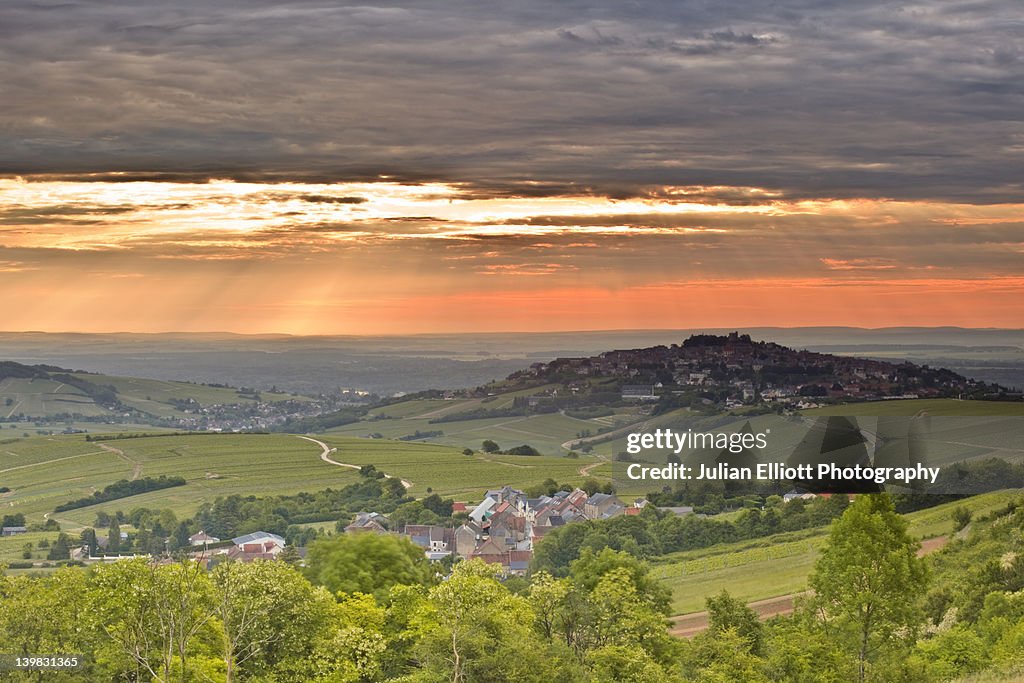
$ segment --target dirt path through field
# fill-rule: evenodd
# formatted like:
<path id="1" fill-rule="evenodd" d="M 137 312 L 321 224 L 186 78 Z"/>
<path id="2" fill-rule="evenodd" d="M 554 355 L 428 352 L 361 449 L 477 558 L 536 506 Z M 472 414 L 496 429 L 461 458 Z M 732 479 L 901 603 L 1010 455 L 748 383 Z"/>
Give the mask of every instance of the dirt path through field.
<path id="1" fill-rule="evenodd" d="M 761 620 L 765 620 L 775 616 L 792 614 L 798 597 L 811 595 L 811 590 L 798 593 L 784 595 L 752 602 L 747 605 L 756 612 Z M 706 630 L 709 626 L 709 612 L 703 611 L 671 617 L 670 634 L 682 638 L 691 638 Z M 923 540 L 916 556 L 921 557 L 937 551 L 949 543 L 951 537 L 945 536 Z"/>
<path id="2" fill-rule="evenodd" d="M 103 443 L 96 444 L 103 450 L 113 453 L 128 463 L 133 467 L 130 479 L 133 481 L 139 479 L 142 472 L 142 464 L 126 455 L 123 450 L 117 448 Z"/>
<path id="3" fill-rule="evenodd" d="M 38 462 L 12 467 L 0 470 L 0 473 L 4 473 L 19 470 L 35 467 L 50 465 L 57 462 L 99 454 L 104 451 L 94 451 L 92 452 L 84 453 L 56 458 L 52 460 Z"/>
<path id="4" fill-rule="evenodd" d="M 306 440 L 321 446 L 322 451 L 320 455 L 320 459 L 329 464 L 352 469 L 360 470 L 362 466 L 337 461 L 328 456 L 332 453 L 337 452 L 337 448 L 330 447 L 325 443 L 319 440 L 305 436 L 298 436 L 298 438 Z M 410 489 L 414 484 L 410 480 L 400 479 L 401 483 L 406 489 Z M 394 477 L 385 473 L 384 477 L 389 479 Z"/>
<path id="5" fill-rule="evenodd" d="M 780 596 L 748 603 L 748 606 L 756 612 L 761 620 L 765 620 L 774 616 L 791 614 L 794 609 L 796 598 L 800 596 L 809 595 L 809 591 L 800 593 Z M 682 638 L 691 638 L 706 630 L 709 626 L 709 614 L 705 611 L 672 617 L 671 635 Z"/>
<path id="6" fill-rule="evenodd" d="M 10 418 L 18 408 L 22 405 L 22 401 L 20 399 L 11 409 L 8 413 L 6 417 L 6 418 Z"/>
<path id="7" fill-rule="evenodd" d="M 595 468 L 599 466 L 604 463 L 604 461 L 600 461 L 582 467 L 578 470 L 580 475 L 585 476 L 589 476 L 591 471 Z"/>

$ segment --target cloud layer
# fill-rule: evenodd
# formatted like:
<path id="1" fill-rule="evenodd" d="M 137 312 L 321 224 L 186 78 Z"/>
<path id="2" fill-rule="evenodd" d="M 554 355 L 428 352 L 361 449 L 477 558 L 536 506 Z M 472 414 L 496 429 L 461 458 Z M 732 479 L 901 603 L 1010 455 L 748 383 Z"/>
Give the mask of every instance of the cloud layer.
<path id="1" fill-rule="evenodd" d="M 268 0 L 113 2 L 9 0 L 0 4 L 0 150 L 0 173 L 161 172 L 180 177 L 230 176 L 314 180 L 396 179 L 469 183 L 474 192 L 552 194 L 590 190 L 607 196 L 635 196 L 663 185 L 766 187 L 786 197 L 887 197 L 981 203 L 1021 201 L 1024 154 L 1024 29 L 1017 0 L 894 3 L 878 1 L 788 0 L 781 2 L 520 2 L 500 4 L 428 0 L 400 5 Z"/>

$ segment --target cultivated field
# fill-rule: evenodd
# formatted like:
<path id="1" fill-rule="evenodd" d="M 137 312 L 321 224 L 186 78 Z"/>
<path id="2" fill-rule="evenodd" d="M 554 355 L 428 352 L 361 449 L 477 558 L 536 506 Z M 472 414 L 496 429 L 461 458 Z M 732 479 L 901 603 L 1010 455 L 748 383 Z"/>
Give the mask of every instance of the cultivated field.
<path id="1" fill-rule="evenodd" d="M 68 529 L 89 525 L 98 510 L 127 510 L 139 506 L 173 509 L 179 516 L 193 513 L 201 503 L 228 494 L 267 495 L 341 487 L 358 479 L 356 470 L 323 462 L 319 445 L 290 434 L 198 434 L 161 436 L 89 442 L 81 435 L 0 440 L 0 484 L 13 490 L 0 496 L 0 509 L 7 514 L 23 512 L 30 522 L 39 522 L 59 504 L 87 496 L 116 480 L 175 475 L 184 477 L 188 484 L 56 514 L 57 519 Z M 553 478 L 559 481 L 579 482 L 584 478 L 578 470 L 601 462 L 588 458 L 463 455 L 460 449 L 439 445 L 364 439 L 330 435 L 321 438 L 336 449 L 329 457 L 338 462 L 356 465 L 373 464 L 383 472 L 412 482 L 411 494 L 422 497 L 430 490 L 465 500 L 479 499 L 484 490 L 507 484 L 522 488 Z"/>
<path id="2" fill-rule="evenodd" d="M 410 493 L 417 496 L 426 496 L 428 488 L 444 496 L 452 496 L 459 500 L 479 500 L 485 490 L 508 484 L 521 488 L 543 483 L 548 477 L 561 482 L 578 482 L 583 479 L 578 470 L 597 461 L 587 458 L 575 459 L 545 456 L 505 456 L 476 453 L 472 456 L 463 455 L 461 450 L 439 445 L 409 442 L 393 442 L 371 439 L 348 438 L 329 434 L 318 437 L 338 450 L 330 457 L 340 462 L 358 465 L 371 464 L 390 475 L 402 478 L 413 483 Z"/>
<path id="3" fill-rule="evenodd" d="M 77 413 L 87 416 L 98 416 L 109 415 L 110 411 L 98 405 L 88 396 L 79 390 L 66 384 L 51 380 L 15 378 L 0 379 L 0 421 L 21 414 L 32 416 L 45 416 L 66 413 Z"/>
<path id="4" fill-rule="evenodd" d="M 81 373 L 69 373 L 75 377 L 102 386 L 113 386 L 122 402 L 131 407 L 159 417 L 179 417 L 184 414 L 172 405 L 170 401 L 194 399 L 202 405 L 223 404 L 248 404 L 256 402 L 251 394 L 242 394 L 236 389 L 181 382 Z M 0 422 L 18 415 L 37 417 L 53 416 L 64 413 L 95 417 L 112 415 L 112 411 L 95 403 L 93 399 L 80 390 L 67 384 L 46 379 L 3 378 L 0 382 Z M 271 402 L 293 399 L 304 400 L 310 399 L 282 393 L 260 392 L 260 399 Z"/>
<path id="5" fill-rule="evenodd" d="M 51 513 L 56 505 L 91 494 L 118 479 L 175 475 L 185 477 L 188 485 L 148 493 L 58 514 L 61 524 L 70 527 L 89 525 L 99 509 L 114 510 L 141 506 L 170 508 L 180 515 L 192 513 L 202 503 L 227 494 L 260 495 L 306 491 L 343 486 L 356 480 L 359 474 L 350 469 L 336 467 L 320 460 L 320 447 L 291 435 L 229 435 L 163 436 L 89 443 L 81 436 L 34 438 L 0 445 L 0 484 L 14 490 L 0 496 L 0 504 L 7 514 L 22 512 L 32 521 L 41 521 L 43 513 Z"/>
<path id="6" fill-rule="evenodd" d="M 422 438 L 418 441 L 462 448 L 478 448 L 484 439 L 494 440 L 504 449 L 527 443 L 546 455 L 563 455 L 569 451 L 564 445 L 586 433 L 593 435 L 642 421 L 635 407 L 620 408 L 612 415 L 589 419 L 581 419 L 560 413 L 463 420 L 448 422 L 430 422 L 435 419 L 473 410 L 499 410 L 511 407 L 516 397 L 532 395 L 547 389 L 558 389 L 560 385 L 548 385 L 484 398 L 464 399 L 415 399 L 371 410 L 366 420 L 328 430 L 330 434 L 360 436 L 378 434 L 387 439 L 396 439 L 425 432 L 440 431 L 444 434 Z M 613 443 L 595 446 L 595 452 L 611 458 Z"/>
<path id="7" fill-rule="evenodd" d="M 184 414 L 173 407 L 170 401 L 192 399 L 204 406 L 216 404 L 251 404 L 257 401 L 249 394 L 242 394 L 235 388 L 214 387 L 192 383 L 139 378 L 89 374 L 76 374 L 75 376 L 99 385 L 110 385 L 116 389 L 120 400 L 132 407 L 158 417 L 179 417 Z M 298 398 L 298 397 L 282 393 L 260 392 L 260 398 L 266 402 L 272 402 Z M 309 400 L 304 397 L 298 400 Z"/>
<path id="8" fill-rule="evenodd" d="M 863 416 L 912 416 L 923 414 L 934 416 L 1024 416 L 1024 402 L 981 401 L 948 399 L 910 399 L 906 400 L 896 400 L 878 401 L 830 406 L 802 411 L 806 415 Z"/>
<path id="9" fill-rule="evenodd" d="M 778 534 L 773 536 L 672 554 L 658 559 L 653 568 L 654 575 L 673 590 L 673 614 L 687 614 L 704 610 L 704 599 L 727 589 L 733 597 L 749 602 L 801 592 L 806 589 L 806 582 L 821 545 L 827 537 L 827 528 Z M 998 508 L 1022 494 L 1020 490 L 989 493 L 906 515 L 912 536 L 923 539 L 947 535 L 953 531 L 952 510 L 960 504 L 980 515 Z"/>

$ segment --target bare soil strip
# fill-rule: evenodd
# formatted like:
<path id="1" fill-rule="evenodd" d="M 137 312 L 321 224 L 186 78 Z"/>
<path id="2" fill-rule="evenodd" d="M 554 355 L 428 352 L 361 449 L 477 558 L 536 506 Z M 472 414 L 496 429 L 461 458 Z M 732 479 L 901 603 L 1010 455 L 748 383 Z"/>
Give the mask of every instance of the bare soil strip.
<path id="1" fill-rule="evenodd" d="M 798 593 L 786 595 L 751 602 L 746 605 L 756 612 L 761 620 L 765 620 L 775 616 L 791 614 L 794 610 L 796 599 L 802 596 L 811 595 L 810 590 Z M 682 638 L 692 638 L 705 630 L 709 627 L 709 612 L 703 611 L 671 617 L 670 634 Z M 942 536 L 923 540 L 917 555 L 921 557 L 937 551 L 946 545 L 950 540 L 948 536 Z"/>

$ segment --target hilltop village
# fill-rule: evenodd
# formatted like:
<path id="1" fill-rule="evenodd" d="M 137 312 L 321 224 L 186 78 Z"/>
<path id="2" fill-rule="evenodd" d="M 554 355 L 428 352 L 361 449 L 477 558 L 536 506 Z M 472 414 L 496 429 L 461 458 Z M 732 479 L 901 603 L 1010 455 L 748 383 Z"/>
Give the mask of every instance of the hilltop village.
<path id="1" fill-rule="evenodd" d="M 695 335 L 678 344 L 630 350 L 616 350 L 589 357 L 565 358 L 531 364 L 529 368 L 508 377 L 508 384 L 563 384 L 565 391 L 549 390 L 547 396 L 553 399 L 566 393 L 578 400 L 593 400 L 660 403 L 665 407 L 676 407 L 695 397 L 702 405 L 732 408 L 752 404 L 778 404 L 804 408 L 811 402 L 843 402 L 911 398 L 998 398 L 1006 390 L 970 379 L 949 370 L 906 362 L 898 363 L 796 350 L 771 342 L 753 341 L 749 335 L 734 333 L 725 336 Z"/>

